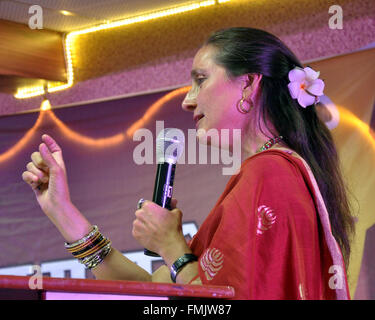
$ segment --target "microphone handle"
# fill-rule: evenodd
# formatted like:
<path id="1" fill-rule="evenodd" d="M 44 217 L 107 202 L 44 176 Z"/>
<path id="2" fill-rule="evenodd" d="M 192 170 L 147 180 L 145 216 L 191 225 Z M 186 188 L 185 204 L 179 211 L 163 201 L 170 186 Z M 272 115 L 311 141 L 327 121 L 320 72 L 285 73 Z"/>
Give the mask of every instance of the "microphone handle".
<path id="1" fill-rule="evenodd" d="M 152 201 L 164 208 L 171 210 L 171 202 L 173 190 L 173 184 L 176 167 L 176 164 L 171 163 L 167 162 L 158 163 L 156 176 Z M 144 249 L 144 254 L 148 256 L 160 257 L 158 254 L 145 248 Z"/>

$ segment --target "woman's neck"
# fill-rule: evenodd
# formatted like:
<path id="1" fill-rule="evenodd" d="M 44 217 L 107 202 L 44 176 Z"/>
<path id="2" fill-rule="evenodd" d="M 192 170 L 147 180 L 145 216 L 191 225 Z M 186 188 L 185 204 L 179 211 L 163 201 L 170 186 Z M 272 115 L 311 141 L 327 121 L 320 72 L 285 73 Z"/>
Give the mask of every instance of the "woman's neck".
<path id="1" fill-rule="evenodd" d="M 245 136 L 245 139 L 242 144 L 241 154 L 241 158 L 242 162 L 248 158 L 259 152 L 262 147 L 266 145 L 267 142 L 270 142 L 271 139 L 274 138 L 278 137 L 278 135 L 275 136 L 268 132 L 268 136 L 267 136 L 263 134 L 259 134 L 252 138 L 248 137 L 247 139 Z M 283 145 L 282 141 L 271 141 L 271 143 L 268 147 L 267 149 L 284 146 Z"/>

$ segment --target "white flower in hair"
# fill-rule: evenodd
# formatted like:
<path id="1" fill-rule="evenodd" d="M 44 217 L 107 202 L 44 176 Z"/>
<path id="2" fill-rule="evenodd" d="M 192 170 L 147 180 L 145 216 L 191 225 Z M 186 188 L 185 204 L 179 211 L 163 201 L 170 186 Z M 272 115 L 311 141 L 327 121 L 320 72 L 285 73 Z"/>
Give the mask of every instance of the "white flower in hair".
<path id="1" fill-rule="evenodd" d="M 322 96 L 325 84 L 322 80 L 318 78 L 320 73 L 315 71 L 309 67 L 303 68 L 296 67 L 290 71 L 288 75 L 290 83 L 288 84 L 288 88 L 291 95 L 293 99 L 297 99 L 300 105 L 305 108 L 310 105 L 312 105 L 319 102 L 319 96 Z"/>

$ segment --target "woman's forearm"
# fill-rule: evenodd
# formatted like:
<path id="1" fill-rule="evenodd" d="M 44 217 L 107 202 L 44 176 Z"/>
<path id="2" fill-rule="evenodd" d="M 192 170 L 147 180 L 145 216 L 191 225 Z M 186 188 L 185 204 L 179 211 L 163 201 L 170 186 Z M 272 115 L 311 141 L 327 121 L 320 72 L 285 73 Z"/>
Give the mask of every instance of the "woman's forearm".
<path id="1" fill-rule="evenodd" d="M 151 275 L 146 271 L 130 260 L 126 258 L 123 254 L 116 249 L 112 248 L 111 252 L 106 256 L 102 263 L 93 269 L 92 268 L 92 273 L 95 275 L 96 279 L 105 280 L 121 280 L 144 281 L 151 281 Z"/>
<path id="2" fill-rule="evenodd" d="M 99 265 L 91 270 L 96 279 L 107 280 L 122 280 L 145 281 L 151 281 L 151 275 L 145 270 L 122 255 L 119 251 L 114 248 L 110 252 Z M 89 233 L 92 229 L 92 225 L 76 207 L 72 204 L 68 204 L 54 215 L 52 221 L 58 229 L 67 243 L 72 243 L 80 239 Z"/>
<path id="3" fill-rule="evenodd" d="M 58 209 L 54 210 L 54 214 L 48 216 L 52 222 L 57 228 L 67 243 L 72 243 L 80 239 L 86 235 L 92 230 L 92 226 L 89 222 L 79 210 L 71 203 L 67 203 L 63 206 L 59 206 Z"/>
<path id="4" fill-rule="evenodd" d="M 71 244 L 67 249 L 77 257 L 83 260 L 86 266 L 90 267 L 97 279 L 117 279 L 147 281 L 151 281 L 151 276 L 144 270 L 126 258 L 118 251 L 113 249 L 108 253 L 110 244 L 108 239 L 104 238 L 97 230 L 82 243 L 76 244 L 77 241 L 90 234 L 93 229 L 92 225 L 78 209 L 74 206 L 70 200 L 70 194 L 67 179 L 65 164 L 62 155 L 62 151 L 60 147 L 53 138 L 45 134 L 42 137 L 43 142 L 39 146 L 39 151 L 36 151 L 31 154 L 31 161 L 26 165 L 27 170 L 22 173 L 22 179 L 31 187 L 42 210 L 51 221 L 57 228 L 67 243 Z M 95 264 L 101 261 L 99 265 Z"/>

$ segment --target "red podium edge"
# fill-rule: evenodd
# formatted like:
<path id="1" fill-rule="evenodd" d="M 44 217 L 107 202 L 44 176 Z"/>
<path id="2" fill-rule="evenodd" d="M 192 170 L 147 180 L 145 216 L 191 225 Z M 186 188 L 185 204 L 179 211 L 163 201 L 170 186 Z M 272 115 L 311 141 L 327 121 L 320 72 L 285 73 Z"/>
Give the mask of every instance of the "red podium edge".
<path id="1" fill-rule="evenodd" d="M 176 297 L 187 298 L 203 298 L 230 299 L 235 297 L 234 287 L 226 286 L 198 285 L 184 285 L 165 283 L 143 282 L 134 281 L 116 280 L 75 279 L 43 277 L 41 289 L 30 289 L 29 283 L 31 276 L 8 276 L 0 275 L 0 288 L 9 289 L 37 290 L 43 292 L 53 291 L 56 292 L 72 292 L 104 294 L 117 294 L 128 295 Z"/>

